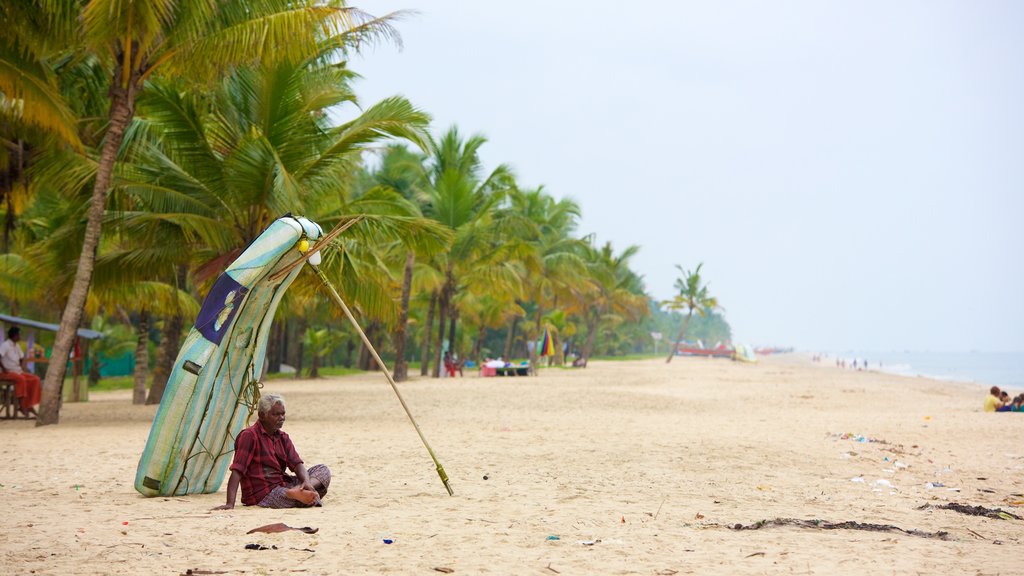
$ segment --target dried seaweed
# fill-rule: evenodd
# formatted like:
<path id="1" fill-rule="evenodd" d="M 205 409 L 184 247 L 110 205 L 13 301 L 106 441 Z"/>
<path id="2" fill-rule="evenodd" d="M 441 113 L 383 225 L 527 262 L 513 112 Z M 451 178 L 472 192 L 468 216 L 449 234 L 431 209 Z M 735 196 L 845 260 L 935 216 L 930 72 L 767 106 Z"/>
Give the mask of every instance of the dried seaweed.
<path id="1" fill-rule="evenodd" d="M 1019 516 L 998 508 L 992 509 L 981 506 L 973 506 L 956 502 L 942 505 L 935 505 L 925 504 L 916 509 L 923 510 L 930 508 L 952 510 L 963 514 L 975 516 L 982 516 L 997 519 L 1011 519 L 1022 520 Z"/>
<path id="2" fill-rule="evenodd" d="M 736 524 L 730 528 L 736 530 L 755 530 L 771 526 L 792 526 L 811 529 L 832 530 L 842 529 L 884 532 L 897 532 L 913 536 L 946 540 L 951 540 L 949 533 L 944 531 L 930 532 L 915 530 L 908 530 L 892 525 L 864 523 L 854 521 L 834 522 L 828 522 L 818 519 L 777 518 L 769 520 L 764 520 L 748 525 Z"/>

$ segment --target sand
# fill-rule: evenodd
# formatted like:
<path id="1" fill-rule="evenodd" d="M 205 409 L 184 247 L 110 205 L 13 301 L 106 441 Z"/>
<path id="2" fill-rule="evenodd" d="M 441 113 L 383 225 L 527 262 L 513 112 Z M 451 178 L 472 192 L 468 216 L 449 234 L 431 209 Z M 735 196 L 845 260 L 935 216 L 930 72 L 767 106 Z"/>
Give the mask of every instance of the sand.
<path id="1" fill-rule="evenodd" d="M 288 431 L 308 465 L 325 462 L 335 474 L 324 508 L 280 511 L 238 506 L 232 511 L 209 511 L 224 501 L 225 494 L 145 499 L 133 491 L 132 482 L 156 407 L 131 406 L 129 392 L 93 393 L 89 403 L 65 404 L 61 425 L 38 428 L 28 421 L 0 421 L 0 503 L 5 511 L 0 542 L 4 571 L 9 574 L 183 574 L 187 571 L 232 574 L 586 574 L 939 573 L 1024 574 L 1024 521 L 972 516 L 934 506 L 956 503 L 1000 508 L 1024 518 L 1024 414 L 982 414 L 983 386 L 842 370 L 788 354 L 749 365 L 714 358 L 591 363 L 588 369 L 545 369 L 538 378 L 417 379 L 401 385 L 406 400 L 449 475 L 456 495 L 447 496 L 429 457 L 381 374 L 307 381 L 274 380 L 264 390 L 284 393 L 288 403 Z M 776 518 L 881 524 L 924 533 L 946 533 L 946 540 L 894 531 L 832 530 L 770 524 L 756 531 L 731 528 Z M 250 529 L 275 522 L 319 528 L 319 533 L 246 534 Z M 267 550 L 246 550 L 246 544 L 262 544 Z"/>

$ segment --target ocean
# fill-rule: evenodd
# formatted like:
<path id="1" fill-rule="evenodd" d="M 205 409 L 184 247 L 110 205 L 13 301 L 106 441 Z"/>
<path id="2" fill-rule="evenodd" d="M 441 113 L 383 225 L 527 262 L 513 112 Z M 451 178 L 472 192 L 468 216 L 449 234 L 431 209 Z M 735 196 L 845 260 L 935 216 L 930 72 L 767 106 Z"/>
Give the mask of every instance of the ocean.
<path id="1" fill-rule="evenodd" d="M 994 385 L 1010 390 L 1012 394 L 1024 392 L 1024 352 L 917 352 L 913 351 L 891 352 L 844 351 L 829 354 L 827 361 L 834 362 L 836 358 L 846 359 L 848 365 L 853 359 L 857 359 L 858 364 L 866 360 L 870 369 L 904 376 L 922 376 L 937 379 L 977 383 L 986 386 Z"/>

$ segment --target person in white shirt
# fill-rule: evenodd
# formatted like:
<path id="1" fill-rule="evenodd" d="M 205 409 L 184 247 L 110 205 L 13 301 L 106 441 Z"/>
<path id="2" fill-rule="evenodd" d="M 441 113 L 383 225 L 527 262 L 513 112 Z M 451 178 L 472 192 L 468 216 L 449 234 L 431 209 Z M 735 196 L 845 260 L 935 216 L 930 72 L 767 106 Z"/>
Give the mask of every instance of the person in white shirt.
<path id="1" fill-rule="evenodd" d="M 27 362 L 19 344 L 20 338 L 20 328 L 15 326 L 8 330 L 8 338 L 0 346 L 0 377 L 14 382 L 15 388 L 15 397 L 20 400 L 19 411 L 27 417 L 37 415 L 35 407 L 40 401 L 41 393 L 41 383 L 39 378 L 33 374 L 23 372 Z"/>

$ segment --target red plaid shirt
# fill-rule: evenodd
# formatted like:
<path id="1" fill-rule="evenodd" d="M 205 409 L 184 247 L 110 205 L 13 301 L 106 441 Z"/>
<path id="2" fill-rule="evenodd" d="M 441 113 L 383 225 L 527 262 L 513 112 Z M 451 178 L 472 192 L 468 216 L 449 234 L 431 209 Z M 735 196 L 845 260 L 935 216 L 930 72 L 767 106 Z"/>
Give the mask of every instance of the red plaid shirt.
<path id="1" fill-rule="evenodd" d="M 297 453 L 288 435 L 282 431 L 269 435 L 260 423 L 256 423 L 245 429 L 236 437 L 234 458 L 230 470 L 239 472 L 242 476 L 240 483 L 243 505 L 257 505 L 270 491 L 279 486 L 290 486 L 289 478 L 285 473 L 286 467 L 293 471 L 303 462 Z"/>

